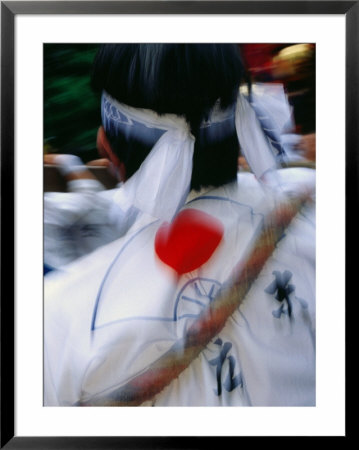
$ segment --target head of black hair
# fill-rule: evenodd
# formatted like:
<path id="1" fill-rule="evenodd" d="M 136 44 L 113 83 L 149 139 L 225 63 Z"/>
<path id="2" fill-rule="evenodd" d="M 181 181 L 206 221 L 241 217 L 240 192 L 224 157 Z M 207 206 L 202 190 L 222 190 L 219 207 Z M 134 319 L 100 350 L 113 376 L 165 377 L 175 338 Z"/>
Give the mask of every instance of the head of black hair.
<path id="1" fill-rule="evenodd" d="M 234 44 L 106 44 L 101 46 L 94 62 L 92 77 L 92 85 L 95 90 L 100 91 L 104 90 L 118 101 L 133 107 L 155 110 L 158 114 L 176 114 L 186 119 L 196 140 L 193 162 L 192 188 L 198 189 L 202 186 L 218 186 L 235 179 L 237 172 L 238 143 L 233 120 L 233 132 L 209 141 L 200 132 L 200 124 L 206 119 L 217 100 L 223 110 L 235 102 L 239 86 L 245 76 L 238 46 Z M 107 135 L 112 146 L 126 166 L 128 177 L 137 169 L 151 149 L 134 139 L 126 143 L 123 136 L 113 136 Z"/>

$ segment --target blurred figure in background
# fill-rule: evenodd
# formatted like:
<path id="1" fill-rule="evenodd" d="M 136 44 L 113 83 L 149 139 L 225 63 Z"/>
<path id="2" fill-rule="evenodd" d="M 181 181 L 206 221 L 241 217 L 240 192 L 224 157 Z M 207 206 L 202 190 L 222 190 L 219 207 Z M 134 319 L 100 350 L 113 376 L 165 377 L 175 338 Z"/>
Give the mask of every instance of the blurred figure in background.
<path id="1" fill-rule="evenodd" d="M 114 165 L 123 183 L 111 198 L 114 214 L 119 222 L 126 221 L 123 236 L 46 276 L 44 313 L 45 405 L 73 406 L 78 405 L 120 406 L 137 405 L 166 406 L 314 406 L 315 397 L 315 171 L 308 169 L 278 169 L 284 154 L 277 137 L 288 118 L 288 106 L 283 92 L 273 88 L 269 93 L 246 85 L 243 65 L 236 44 L 109 44 L 101 47 L 94 64 L 93 86 L 101 92 L 102 124 L 98 133 L 98 148 Z M 237 173 L 239 149 L 253 173 Z"/>
<path id="2" fill-rule="evenodd" d="M 290 102 L 293 106 L 295 123 L 297 132 L 304 135 L 315 132 L 315 95 L 316 91 L 315 86 L 315 46 L 311 44 L 299 44 L 289 46 L 279 51 L 273 58 L 273 64 L 272 68 L 273 78 L 285 83 Z"/>
<path id="3" fill-rule="evenodd" d="M 279 51 L 273 58 L 273 66 L 272 71 L 274 79 L 285 83 L 289 101 L 293 108 L 295 130 L 297 134 L 301 136 L 296 145 L 296 149 L 303 155 L 305 159 L 315 162 L 315 142 L 316 122 L 315 118 L 316 110 L 315 102 L 316 98 L 315 71 L 315 46 L 312 44 L 299 44 L 289 46 Z"/>
<path id="4" fill-rule="evenodd" d="M 112 199 L 121 183 L 117 175 L 117 170 L 113 167 L 108 159 L 97 160 L 87 166 L 78 156 L 67 154 L 45 154 L 44 163 L 47 167 L 52 166 L 56 167 L 65 182 L 66 192 L 45 192 L 44 197 L 44 270 L 45 274 L 53 270 L 58 269 L 67 264 L 120 237 L 128 229 L 124 227 L 125 219 L 120 217 L 120 211 L 116 211 L 116 205 Z M 109 169 L 111 175 L 114 179 L 113 185 L 117 183 L 117 187 L 108 190 L 89 169 L 93 164 L 104 166 Z"/>
<path id="5" fill-rule="evenodd" d="M 244 60 L 253 82 L 271 84 L 280 84 L 284 86 L 290 104 L 292 108 L 292 121 L 287 123 L 286 128 L 282 130 L 282 142 L 287 152 L 287 158 L 293 162 L 306 161 L 315 162 L 315 86 L 315 44 L 295 44 L 291 45 L 290 44 L 239 44 L 244 56 Z"/>
<path id="6" fill-rule="evenodd" d="M 90 86 L 90 74 L 94 57 L 100 45 L 94 44 L 44 44 L 44 186 L 45 190 L 44 203 L 44 272 L 58 268 L 92 251 L 99 246 L 117 238 L 123 233 L 110 209 L 115 206 L 110 200 L 119 181 L 112 170 L 108 183 L 102 178 L 98 179 L 92 173 L 85 163 L 99 156 L 96 147 L 96 135 L 100 118 L 98 105 L 99 97 L 95 95 Z"/>

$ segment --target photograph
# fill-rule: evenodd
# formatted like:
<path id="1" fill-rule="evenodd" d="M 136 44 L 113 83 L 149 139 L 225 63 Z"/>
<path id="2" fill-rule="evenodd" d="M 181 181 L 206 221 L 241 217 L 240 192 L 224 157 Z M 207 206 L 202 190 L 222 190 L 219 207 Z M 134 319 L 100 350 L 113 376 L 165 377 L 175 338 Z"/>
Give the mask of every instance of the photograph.
<path id="1" fill-rule="evenodd" d="M 44 180 L 44 406 L 315 406 L 315 44 L 173 44 L 44 44 L 44 165 L 48 173 Z M 96 176 L 100 172 L 107 186 Z"/>
<path id="2" fill-rule="evenodd" d="M 238 445 L 245 438 L 349 437 L 348 408 L 349 373 L 346 368 L 348 336 L 346 299 L 351 296 L 355 279 L 350 273 L 357 230 L 351 216 L 357 201 L 359 73 L 358 54 L 359 1 L 169 1 L 1 1 L 1 389 L 0 448 L 49 450 L 76 449 L 194 449 L 227 443 Z"/>

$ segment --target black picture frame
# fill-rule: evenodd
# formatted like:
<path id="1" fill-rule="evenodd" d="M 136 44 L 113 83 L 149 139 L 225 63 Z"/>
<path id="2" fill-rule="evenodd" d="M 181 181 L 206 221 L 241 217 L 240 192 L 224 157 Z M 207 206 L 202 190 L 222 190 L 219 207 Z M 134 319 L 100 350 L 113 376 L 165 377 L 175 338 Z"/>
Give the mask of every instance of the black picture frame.
<path id="1" fill-rule="evenodd" d="M 348 270 L 350 258 L 349 254 L 357 234 L 356 221 L 348 220 L 351 207 L 356 204 L 358 189 L 358 165 L 359 135 L 357 131 L 359 120 L 359 1 L 107 1 L 3 1 L 1 5 L 1 264 L 1 438 L 0 447 L 8 449 L 65 449 L 164 448 L 198 448 L 210 445 L 218 445 L 217 439 L 224 445 L 224 437 L 140 437 L 28 437 L 15 435 L 14 374 L 14 297 L 15 293 L 14 252 L 14 136 L 14 55 L 15 16 L 19 14 L 212 14 L 318 14 L 325 15 L 330 14 L 345 15 L 346 28 L 346 265 Z M 352 290 L 353 279 L 346 269 L 346 298 Z M 346 438 L 350 433 L 347 427 Z"/>

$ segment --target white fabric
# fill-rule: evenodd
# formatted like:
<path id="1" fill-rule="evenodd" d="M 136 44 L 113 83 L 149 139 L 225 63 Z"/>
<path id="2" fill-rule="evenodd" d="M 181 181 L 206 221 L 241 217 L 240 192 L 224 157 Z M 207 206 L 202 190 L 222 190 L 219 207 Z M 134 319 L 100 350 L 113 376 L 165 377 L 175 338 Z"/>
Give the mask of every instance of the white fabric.
<path id="1" fill-rule="evenodd" d="M 245 89 L 241 89 L 239 93 L 236 106 L 235 119 L 237 134 L 242 152 L 249 166 L 258 179 L 262 179 L 266 172 L 275 170 L 278 165 L 275 154 L 270 142 L 263 131 L 258 118 L 248 99 L 248 94 Z M 291 118 L 292 111 L 284 92 L 283 85 L 259 84 L 252 85 L 252 101 L 258 105 L 263 113 L 270 117 L 277 135 L 281 138 L 288 127 L 292 127 Z"/>
<path id="2" fill-rule="evenodd" d="M 154 128 L 166 131 L 156 143 L 140 167 L 124 185 L 119 195 L 122 204 L 129 208 L 133 206 L 139 210 L 159 219 L 170 221 L 178 210 L 183 204 L 189 192 L 192 172 L 192 162 L 194 146 L 194 138 L 191 134 L 189 127 L 184 119 L 173 114 L 159 115 L 150 110 L 133 108 L 117 101 L 104 91 L 103 98 L 110 107 L 103 108 L 102 113 L 103 122 L 112 121 L 119 122 L 128 127 L 133 127 L 135 123 L 139 123 L 147 128 Z"/>
<path id="3" fill-rule="evenodd" d="M 45 405 L 74 405 L 80 398 L 87 399 L 104 392 L 109 392 L 122 385 L 166 352 L 184 333 L 229 276 L 233 268 L 245 254 L 251 241 L 260 230 L 263 216 L 274 206 L 276 199 L 271 190 L 264 190 L 252 174 L 240 174 L 238 182 L 210 191 L 184 206 L 203 211 L 220 220 L 225 230 L 222 242 L 212 258 L 202 267 L 177 279 L 158 259 L 154 251 L 154 239 L 161 222 L 142 215 L 125 236 L 67 267 L 60 273 L 51 273 L 45 278 L 44 335 L 45 357 Z M 227 323 L 225 327 L 188 368 L 148 405 L 161 406 L 311 406 L 315 404 L 315 218 L 314 207 L 309 205 L 295 219 L 243 302 Z M 286 169 L 279 172 L 282 188 L 287 192 L 315 188 L 315 172 L 308 169 Z M 292 318 L 288 316 L 287 306 L 265 290 L 274 280 L 274 272 L 282 273 L 291 272 L 290 284 L 295 288 L 291 294 Z M 215 361 L 227 347 L 221 374 L 222 395 L 218 395 L 218 366 Z M 234 363 L 232 376 L 235 386 L 229 393 L 226 387 L 226 380 L 230 374 L 230 362 Z"/>
<path id="4" fill-rule="evenodd" d="M 61 155 L 56 155 L 55 160 L 56 166 L 57 164 L 58 169 L 63 176 L 66 176 L 74 172 L 82 172 L 87 169 L 86 168 L 83 164 L 81 160 L 78 156 L 68 154 L 65 154 Z"/>
<path id="5" fill-rule="evenodd" d="M 92 192 L 94 193 L 103 191 L 106 189 L 104 185 L 96 179 L 88 178 L 83 178 L 79 179 L 75 179 L 67 181 L 67 191 L 69 192 L 84 193 L 88 193 Z M 87 170 L 83 164 L 83 170 Z"/>
<path id="6" fill-rule="evenodd" d="M 90 253 L 99 247 L 117 239 L 126 233 L 137 217 L 138 211 L 133 208 L 125 210 L 121 205 L 120 201 L 115 199 L 118 189 L 106 190 L 103 185 L 96 180 L 79 179 L 70 181 L 67 185 L 70 192 L 63 193 L 47 192 L 44 196 L 44 263 L 48 269 L 58 269 L 71 262 Z"/>
<path id="7" fill-rule="evenodd" d="M 139 169 L 124 185 L 122 190 L 118 195 L 123 205 L 133 206 L 153 217 L 170 221 L 178 210 L 183 204 L 189 192 L 192 169 L 192 163 L 194 144 L 194 139 L 190 132 L 188 124 L 183 118 L 170 114 L 160 116 L 153 111 L 144 109 L 133 108 L 119 102 L 104 91 L 103 98 L 102 118 L 105 124 L 111 121 L 130 128 L 140 124 L 148 128 L 165 130 L 165 132 L 155 145 Z M 267 172 L 275 169 L 277 165 L 271 146 L 263 132 L 257 117 L 253 109 L 244 94 L 239 91 L 235 114 L 235 124 L 240 145 L 250 167 L 258 179 L 263 179 L 263 175 Z M 254 85 L 252 94 L 261 107 L 270 112 L 272 107 L 275 117 L 276 127 L 280 133 L 290 118 L 290 109 L 283 90 L 283 86 Z M 210 121 L 202 125 L 206 127 L 228 119 L 228 111 L 223 111 L 215 107 L 211 114 Z"/>
<path id="8" fill-rule="evenodd" d="M 102 107 L 102 120 L 106 123 L 108 119 L 128 126 L 135 126 L 136 122 L 146 126 L 147 128 L 160 129 L 166 131 L 173 129 L 181 129 L 188 132 L 188 126 L 185 119 L 173 114 L 158 114 L 152 110 L 140 108 L 135 108 L 118 101 L 105 91 L 103 91 L 102 98 L 102 103 L 106 102 L 108 107 Z"/>
<path id="9" fill-rule="evenodd" d="M 123 188 L 118 192 L 117 199 L 121 199 L 123 204 L 128 208 L 133 207 L 154 217 L 164 220 L 171 221 L 177 211 L 183 204 L 189 192 L 192 172 L 192 163 L 194 144 L 194 139 L 184 130 L 169 130 L 161 137 L 140 167 L 131 178 L 124 183 Z"/>
<path id="10" fill-rule="evenodd" d="M 277 163 L 273 153 L 269 150 L 269 146 L 266 138 L 260 127 L 258 119 L 254 111 L 245 97 L 241 93 L 238 97 L 236 109 L 236 125 L 238 137 L 243 154 L 248 164 L 255 175 L 260 179 L 264 173 L 277 167 Z"/>
<path id="11" fill-rule="evenodd" d="M 274 127 L 280 139 L 280 142 L 285 151 L 285 161 L 289 162 L 306 161 L 301 152 L 295 148 L 302 136 L 298 134 L 294 134 L 295 126 L 293 113 L 293 109 L 288 100 L 282 84 L 278 83 L 255 83 L 252 87 L 252 97 L 254 102 L 259 106 L 264 114 L 270 117 Z M 241 94 L 247 97 L 248 93 L 245 88 L 241 88 Z M 255 166 L 257 162 L 254 153 L 254 164 L 254 168 L 253 172 L 256 173 Z M 247 147 L 246 152 L 248 153 L 252 147 Z"/>
<path id="12" fill-rule="evenodd" d="M 256 83 L 252 85 L 252 93 L 253 101 L 260 105 L 262 111 L 270 116 L 278 133 L 281 134 L 285 133 L 293 129 L 294 125 L 293 116 L 293 110 L 289 103 L 288 99 L 283 86 L 281 83 Z M 244 93 L 245 89 L 241 88 L 241 92 Z"/>

